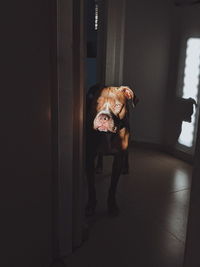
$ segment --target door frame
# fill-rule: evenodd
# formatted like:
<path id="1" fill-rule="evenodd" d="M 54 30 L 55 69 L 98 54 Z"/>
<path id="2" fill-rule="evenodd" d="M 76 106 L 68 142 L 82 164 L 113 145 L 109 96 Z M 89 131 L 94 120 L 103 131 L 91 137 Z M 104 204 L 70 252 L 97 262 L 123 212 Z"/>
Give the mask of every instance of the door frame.
<path id="1" fill-rule="evenodd" d="M 80 246 L 82 239 L 83 213 L 83 191 L 84 169 L 84 125 L 85 103 L 84 65 L 85 53 L 85 45 L 84 15 L 85 13 L 84 0 L 52 0 L 50 24 L 54 34 L 51 34 L 51 53 L 52 79 L 52 109 L 51 113 L 52 121 L 52 171 L 53 175 L 52 188 L 52 202 L 53 208 L 52 213 L 53 229 L 52 233 L 53 245 L 52 249 L 53 257 L 53 265 L 60 260 L 71 254 L 74 248 Z"/>
<path id="2" fill-rule="evenodd" d="M 123 84 L 123 74 L 124 52 L 124 47 L 125 25 L 125 20 L 126 0 L 98 0 L 99 10 L 98 38 L 97 39 L 97 78 L 98 82 L 102 85 L 113 86 L 119 86 Z"/>

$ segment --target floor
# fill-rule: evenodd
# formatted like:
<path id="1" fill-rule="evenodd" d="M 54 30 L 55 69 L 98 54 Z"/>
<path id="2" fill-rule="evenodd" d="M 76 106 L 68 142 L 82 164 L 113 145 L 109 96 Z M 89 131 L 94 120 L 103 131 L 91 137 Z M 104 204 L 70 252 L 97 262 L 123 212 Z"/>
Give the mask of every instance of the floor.
<path id="1" fill-rule="evenodd" d="M 112 157 L 104 157 L 105 166 L 103 175 L 97 175 L 96 180 L 98 203 L 96 214 L 93 218 L 85 221 L 85 224 L 88 228 L 89 235 L 81 247 L 75 250 L 73 254 L 66 259 L 66 266 L 71 267 L 134 267 L 182 267 L 183 258 L 189 199 L 192 169 L 192 166 L 178 159 L 166 154 L 148 149 L 132 148 L 130 154 L 130 174 L 122 176 L 119 184 L 117 197 L 120 208 L 120 214 L 117 218 L 112 218 L 107 215 L 106 208 L 106 198 L 110 180 L 111 165 Z"/>

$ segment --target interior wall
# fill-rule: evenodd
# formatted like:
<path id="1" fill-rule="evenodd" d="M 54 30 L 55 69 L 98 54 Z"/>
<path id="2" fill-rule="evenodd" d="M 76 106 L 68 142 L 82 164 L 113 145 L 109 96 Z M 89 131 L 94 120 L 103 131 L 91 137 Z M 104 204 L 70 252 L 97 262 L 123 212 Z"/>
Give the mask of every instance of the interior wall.
<path id="1" fill-rule="evenodd" d="M 199 19 L 200 9 L 200 5 L 196 5 L 190 6 L 186 5 L 184 6 L 173 6 L 172 13 L 172 24 L 173 22 L 172 35 L 170 49 L 170 56 L 169 73 L 168 84 L 167 97 L 168 101 L 172 104 L 174 99 L 179 95 L 180 87 L 183 82 L 183 70 L 185 66 L 185 56 L 187 39 L 191 37 L 200 37 L 200 23 Z M 163 127 L 165 131 L 165 143 L 169 146 L 176 146 L 176 148 L 190 154 L 194 154 L 195 145 L 191 148 L 189 148 L 174 144 L 173 136 L 175 128 L 171 126 L 173 126 L 174 114 L 177 114 L 179 107 L 178 105 L 170 105 L 170 106 L 166 104 L 166 115 L 165 126 Z M 197 127 L 196 126 L 195 135 L 195 139 L 196 137 Z"/>
<path id="2" fill-rule="evenodd" d="M 179 68 L 182 67 L 181 62 L 181 56 L 184 56 L 185 49 L 185 45 L 186 40 L 190 37 L 200 37 L 200 23 L 199 19 L 200 11 L 200 4 L 192 6 L 173 7 L 173 25 L 174 25 L 172 34 L 173 34 L 171 49 L 171 71 L 169 77 L 169 87 L 170 89 L 168 97 L 170 98 L 174 97 L 177 93 L 178 89 L 178 76 Z M 185 252 L 184 267 L 196 266 L 200 265 L 199 249 L 200 227 L 199 229 L 200 219 L 199 213 L 200 197 L 200 178 L 200 167 L 199 163 L 200 159 L 200 117 L 198 120 L 198 131 L 196 144 L 196 148 L 194 160 L 194 167 L 192 181 L 190 202 L 189 211 Z M 171 143 L 170 136 L 168 130 L 166 139 L 168 143 Z M 167 125 L 170 125 L 170 117 L 168 117 Z M 176 106 L 172 113 L 177 111 Z M 170 114 L 169 109 L 168 110 L 168 114 Z"/>
<path id="3" fill-rule="evenodd" d="M 4 2 L 1 7 L 6 16 L 4 22 L 5 31 L 2 35 L 1 50 L 1 61 L 4 72 L 1 82 L 1 147 L 2 158 L 0 175 L 2 184 L 0 188 L 2 189 L 0 206 L 1 210 L 0 238 L 3 249 L 0 260 L 0 266 L 10 267 L 14 266 L 29 267 L 46 267 L 51 265 L 53 258 L 65 256 L 72 252 L 72 248 L 79 246 L 82 239 L 82 220 L 83 202 L 82 198 L 83 160 L 84 86 L 83 62 L 85 58 L 84 35 L 84 1 L 61 0 L 57 1 L 22 0 L 12 4 L 12 8 Z"/>
<path id="4" fill-rule="evenodd" d="M 124 63 L 123 84 L 128 85 L 135 90 L 136 93 L 140 100 L 131 118 L 131 124 L 133 139 L 136 141 L 160 144 L 162 141 L 162 131 L 164 115 L 164 104 L 166 100 L 166 89 L 168 74 L 169 52 L 169 46 L 171 26 L 170 15 L 171 17 L 171 2 L 167 0 L 151 0 L 153 1 L 144 0 L 138 1 L 126 0 L 126 7 L 125 34 L 124 47 Z"/>
<path id="5" fill-rule="evenodd" d="M 189 213 L 187 231 L 186 241 L 185 252 L 184 264 L 183 265 L 184 267 L 199 266 L 200 264 L 199 250 L 200 228 L 199 229 L 200 221 L 199 207 L 200 205 L 200 178 L 199 180 L 200 174 L 200 163 L 199 165 L 200 159 L 200 119 L 199 117 L 198 129 L 197 140 L 197 144 L 195 153 L 195 157 L 193 173 L 192 181 L 191 194 L 190 200 Z"/>
<path id="6" fill-rule="evenodd" d="M 1 10 L 3 14 L 4 24 L 1 34 L 1 61 L 3 73 L 1 80 L 1 151 L 1 166 L 0 170 L 1 184 L 1 200 L 0 204 L 1 210 L 0 237 L 1 249 L 0 266 L 9 267 L 19 266 L 24 267 L 43 267 L 50 266 L 52 251 L 52 172 L 51 129 L 51 99 L 50 36 L 49 17 L 50 1 L 46 0 L 42 1 L 36 0 L 32 1 L 29 0 L 25 1 L 15 1 L 11 3 L 4 1 L 1 5 Z"/>
<path id="7" fill-rule="evenodd" d="M 57 162 L 57 170 L 55 170 L 54 189 L 53 187 L 54 195 L 54 252 L 56 252 L 56 257 L 62 257 L 72 253 L 73 233 L 73 217 L 72 219 L 73 207 L 73 162 L 74 120 L 74 101 L 73 74 L 75 66 L 73 51 L 74 53 L 73 30 L 73 7 L 72 0 L 60 0 L 57 4 L 57 48 L 57 56 L 55 64 L 56 66 L 55 71 L 57 71 L 57 77 L 55 93 L 52 97 L 53 107 L 54 107 L 53 114 L 54 115 L 53 128 L 55 130 L 54 137 L 55 142 L 54 147 L 56 151 L 54 151 L 54 167 Z M 77 22 L 76 27 L 79 28 L 79 18 L 78 7 L 77 9 Z M 76 29 L 78 42 L 76 43 L 80 44 L 80 39 L 78 39 L 78 29 Z M 79 78 L 78 76 L 76 86 L 78 86 Z M 77 57 L 79 57 L 79 53 L 77 48 Z M 76 88 L 77 93 L 79 92 L 78 87 Z M 73 1 L 75 5 L 78 1 Z M 79 70 L 75 70 L 78 75 Z M 77 99 L 79 101 L 78 96 Z"/>

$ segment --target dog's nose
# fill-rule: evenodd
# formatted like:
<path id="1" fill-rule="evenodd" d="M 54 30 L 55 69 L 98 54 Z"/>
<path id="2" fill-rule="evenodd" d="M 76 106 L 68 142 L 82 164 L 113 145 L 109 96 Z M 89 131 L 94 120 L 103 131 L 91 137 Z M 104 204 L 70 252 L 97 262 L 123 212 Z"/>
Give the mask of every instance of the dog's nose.
<path id="1" fill-rule="evenodd" d="M 109 114 L 100 114 L 99 116 L 99 120 L 102 121 L 108 121 L 110 118 Z"/>

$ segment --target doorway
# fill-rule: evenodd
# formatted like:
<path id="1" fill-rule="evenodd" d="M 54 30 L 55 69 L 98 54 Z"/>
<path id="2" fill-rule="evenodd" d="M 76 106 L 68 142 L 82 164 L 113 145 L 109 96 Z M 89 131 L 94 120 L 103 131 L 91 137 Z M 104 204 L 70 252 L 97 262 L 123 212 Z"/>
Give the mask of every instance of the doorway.
<path id="1" fill-rule="evenodd" d="M 83 77 L 82 59 L 85 58 L 82 53 L 84 44 L 82 42 L 83 40 L 81 36 L 82 30 L 80 30 L 81 20 L 78 19 L 78 25 L 74 32 L 78 33 L 78 40 L 81 41 L 78 46 L 74 45 L 78 52 L 76 56 L 74 55 L 75 64 L 74 73 L 79 74 L 74 81 L 74 85 L 69 85 L 74 89 L 70 91 L 74 106 L 73 111 L 75 121 L 71 121 L 71 125 L 74 133 L 76 131 L 75 138 L 70 137 L 71 143 L 69 141 L 70 148 L 70 152 L 72 156 L 72 162 L 71 177 L 68 177 L 64 184 L 67 186 L 67 191 L 61 191 L 60 200 L 63 205 L 63 200 L 66 200 L 66 192 L 68 195 L 68 205 L 69 215 L 67 218 L 65 211 L 66 206 L 61 206 L 60 223 L 61 221 L 62 230 L 59 234 L 64 245 L 67 239 L 67 244 L 72 250 L 72 243 L 80 244 L 82 217 L 82 206 L 81 197 L 82 187 L 81 182 L 83 178 L 83 169 L 82 144 L 83 137 L 82 133 L 84 117 L 83 116 L 83 100 L 85 96 L 85 93 L 83 89 L 83 81 L 81 77 Z M 122 18 L 121 29 L 118 24 L 113 26 L 114 20 L 112 15 L 112 20 L 106 24 L 109 34 L 106 39 L 104 54 L 105 59 L 100 67 L 106 84 L 117 84 L 122 82 L 123 64 L 123 53 L 118 53 L 119 51 L 123 51 L 123 38 L 121 38 L 121 33 L 124 33 L 124 17 L 118 17 L 117 10 L 120 10 L 119 5 L 117 9 L 116 5 L 112 5 L 107 11 L 114 14 L 115 18 Z M 64 150 L 68 149 L 65 142 L 61 144 L 63 154 L 61 156 L 62 160 L 62 179 L 66 179 L 67 171 L 65 164 L 65 161 L 69 159 Z M 65 91 L 62 91 L 61 107 L 65 108 L 64 114 L 67 115 L 66 105 L 69 101 L 68 96 Z M 80 3 L 78 0 L 78 9 L 76 9 L 76 18 L 82 18 L 82 12 L 80 13 Z M 62 7 L 63 15 L 62 19 L 65 21 L 66 11 L 66 6 Z M 182 172 L 178 172 L 175 181 L 179 183 Z M 65 82 L 65 70 L 62 69 L 62 78 Z M 65 246 L 62 248 L 63 255 L 66 256 Z M 72 176 L 76 173 L 77 180 L 72 180 Z M 60 34 L 67 34 L 62 28 Z M 76 105 L 77 97 L 80 105 Z M 66 133 L 68 129 L 64 127 L 64 133 Z M 62 43 L 61 49 L 63 49 L 62 37 L 61 39 L 61 45 Z M 80 168 L 78 168 L 75 162 L 78 162 Z M 138 212 L 144 212 L 145 209 L 142 209 Z M 63 184 L 61 179 L 60 188 Z M 63 235 L 62 237 L 63 230 L 65 234 L 63 239 Z M 122 42 L 116 42 L 122 39 Z M 65 35 L 64 39 L 67 44 Z M 75 75 L 71 72 L 72 77 Z M 66 121 L 64 118 L 63 125 Z M 147 154 L 147 162 L 148 160 L 148 152 Z M 66 224 L 68 228 L 66 232 Z M 76 235 L 77 239 L 73 239 Z M 68 69 L 69 73 L 72 70 Z M 120 19 L 116 21 L 119 23 Z M 77 90 L 75 93 L 72 91 Z M 71 213 L 73 208 L 73 214 Z M 140 227 L 139 223 L 137 227 Z M 162 253 L 165 253 L 164 249 Z"/>

